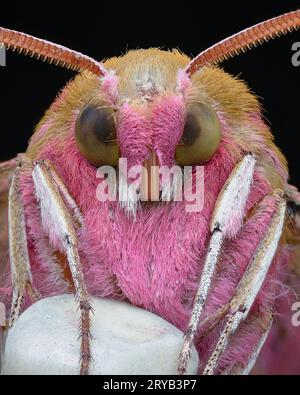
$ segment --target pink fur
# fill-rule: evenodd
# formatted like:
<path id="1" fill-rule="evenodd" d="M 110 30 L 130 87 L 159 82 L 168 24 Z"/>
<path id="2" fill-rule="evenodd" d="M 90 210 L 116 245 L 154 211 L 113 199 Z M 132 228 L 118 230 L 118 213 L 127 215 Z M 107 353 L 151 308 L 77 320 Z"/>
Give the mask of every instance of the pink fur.
<path id="1" fill-rule="evenodd" d="M 185 71 L 185 70 L 180 69 L 177 76 L 177 90 L 184 95 L 188 89 L 191 85 L 191 80 Z"/>
<path id="2" fill-rule="evenodd" d="M 108 102 L 114 105 L 116 104 L 118 96 L 118 79 L 114 72 L 110 71 L 102 78 L 101 77 L 102 83 L 102 87 L 103 91 L 106 95 Z"/>
<path id="3" fill-rule="evenodd" d="M 276 302 L 277 315 L 275 316 L 274 323 L 269 336 L 258 359 L 255 369 L 253 373 L 258 374 L 275 374 L 300 375 L 300 370 L 299 356 L 300 354 L 300 327 L 292 325 L 292 317 L 293 313 L 292 308 L 294 302 L 299 302 L 300 295 L 299 280 L 295 275 L 291 274 L 287 277 L 286 273 L 282 272 L 281 276 L 287 287 L 283 291 L 284 297 L 279 298 Z M 290 251 L 286 251 L 287 258 Z"/>
<path id="4" fill-rule="evenodd" d="M 164 97 L 160 100 L 155 102 L 151 105 L 147 105 L 145 111 L 133 108 L 128 104 L 124 104 L 119 111 L 118 128 L 118 138 L 120 142 L 121 157 L 127 158 L 129 167 L 136 165 L 142 165 L 143 161 L 149 156 L 149 148 L 155 150 L 161 165 L 173 166 L 174 162 L 175 149 L 181 136 L 182 125 L 184 121 L 184 102 L 182 96 L 173 96 Z M 149 116 L 149 106 L 151 110 Z"/>
<path id="5" fill-rule="evenodd" d="M 183 128 L 185 109 L 185 104 L 182 96 L 168 96 L 156 101 L 152 107 L 151 120 L 151 128 L 153 135 L 152 146 L 158 156 L 161 165 L 165 165 L 170 166 L 174 165 L 175 149 L 181 137 L 181 132 Z"/>
<path id="6" fill-rule="evenodd" d="M 33 144 L 37 143 L 39 139 L 43 138 L 43 137 L 50 127 L 51 127 L 52 123 L 52 122 L 47 121 L 49 122 L 46 122 L 41 126 L 37 132 L 33 134 L 30 140 L 30 143 Z M 56 106 L 54 105 L 53 105 L 54 107 Z"/>
<path id="7" fill-rule="evenodd" d="M 79 252 L 87 286 L 90 294 L 105 297 L 126 299 L 131 303 L 156 313 L 184 331 L 189 318 L 208 243 L 210 218 L 217 197 L 236 162 L 236 153 L 240 147 L 230 147 L 230 128 L 223 119 L 222 124 L 223 141 L 213 158 L 205 164 L 204 182 L 205 190 L 204 209 L 200 212 L 185 212 L 185 202 L 170 202 L 144 205 L 137 213 L 135 221 L 128 217 L 118 202 L 100 203 L 96 197 L 97 184 L 96 169 L 81 156 L 75 142 L 73 124 L 63 144 L 56 144 L 55 137 L 47 143 L 38 158 L 51 160 L 82 212 L 85 224 L 84 230 L 78 232 Z M 147 106 L 147 111 L 125 103 L 119 111 L 118 128 L 121 156 L 127 158 L 129 166 L 140 164 L 147 158 L 150 149 L 156 150 L 161 165 L 173 166 L 175 148 L 180 138 L 184 116 L 184 102 L 181 95 L 161 98 Z M 259 212 L 239 231 L 235 239 L 225 244 L 217 275 L 207 301 L 206 316 L 229 301 L 267 226 L 274 208 L 269 198 L 264 199 L 265 210 Z M 53 264 L 47 235 L 41 227 L 39 211 L 36 201 L 31 176 L 28 172 L 21 184 L 26 213 L 30 253 L 35 284 L 40 288 L 44 296 L 66 292 L 66 284 Z M 253 320 L 273 310 L 274 299 L 278 291 L 274 278 L 278 278 L 278 269 L 284 262 L 279 252 L 249 317 L 239 333 L 227 350 L 219 365 L 219 370 L 239 362 L 245 362 L 255 347 L 262 333 Z M 247 209 L 253 208 L 271 189 L 264 176 L 262 170 L 258 168 L 255 173 L 253 185 L 247 203 Z M 211 334 L 197 345 L 201 358 L 200 371 L 219 334 L 220 325 Z M 54 240 L 52 247 L 60 247 Z M 252 122 L 261 122 L 257 116 Z"/>

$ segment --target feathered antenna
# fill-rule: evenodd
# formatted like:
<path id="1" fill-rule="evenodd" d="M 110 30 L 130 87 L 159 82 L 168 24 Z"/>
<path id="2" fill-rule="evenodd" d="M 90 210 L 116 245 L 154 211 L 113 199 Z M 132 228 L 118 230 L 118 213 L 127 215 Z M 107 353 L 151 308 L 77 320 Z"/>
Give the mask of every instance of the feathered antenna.
<path id="1" fill-rule="evenodd" d="M 40 58 L 45 61 L 67 68 L 69 68 L 75 71 L 89 71 L 99 76 L 103 77 L 108 74 L 108 72 L 101 63 L 83 54 L 57 44 L 28 35 L 27 34 L 0 27 L 0 45 L 4 45 L 7 49 L 18 50 L 19 52 L 32 57 Z"/>
<path id="2" fill-rule="evenodd" d="M 292 31 L 300 27 L 300 10 L 290 12 L 255 25 L 225 39 L 202 52 L 189 63 L 185 70 L 186 73 L 190 76 L 199 70 L 203 66 L 207 64 L 217 64 L 230 57 L 237 55 L 242 51 L 244 51 L 275 37 Z"/>

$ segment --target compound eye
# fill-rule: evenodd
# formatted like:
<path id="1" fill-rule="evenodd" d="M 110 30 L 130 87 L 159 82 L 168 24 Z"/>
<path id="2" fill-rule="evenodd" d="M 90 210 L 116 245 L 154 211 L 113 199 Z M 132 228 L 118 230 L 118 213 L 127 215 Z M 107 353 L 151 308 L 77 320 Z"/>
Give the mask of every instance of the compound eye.
<path id="1" fill-rule="evenodd" d="M 106 165 L 116 166 L 119 158 L 119 148 L 116 139 L 116 129 L 113 111 L 111 109 L 103 107 L 98 107 L 93 104 L 89 104 L 82 109 L 77 118 L 75 128 L 75 136 L 78 147 L 83 156 L 91 163 L 97 166 Z"/>
<path id="2" fill-rule="evenodd" d="M 176 149 L 175 158 L 179 165 L 186 166 L 199 164 L 208 160 L 214 155 L 221 141 L 221 137 L 220 124 L 215 110 L 210 106 L 203 103 L 193 103 L 188 108 L 185 125 L 181 140 Z"/>

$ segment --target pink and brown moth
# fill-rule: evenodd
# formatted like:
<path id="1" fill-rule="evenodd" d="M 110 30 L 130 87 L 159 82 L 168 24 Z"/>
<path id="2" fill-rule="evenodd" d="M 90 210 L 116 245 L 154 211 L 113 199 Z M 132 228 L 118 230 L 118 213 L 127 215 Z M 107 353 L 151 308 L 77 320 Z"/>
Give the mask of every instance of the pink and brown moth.
<path id="1" fill-rule="evenodd" d="M 8 271 L 1 285 L 2 302 L 10 306 L 9 325 L 13 325 L 23 308 L 42 297 L 74 291 L 81 313 L 81 345 L 80 374 L 88 374 L 91 359 L 90 344 L 91 305 L 89 295 L 124 300 L 155 313 L 173 324 L 185 333 L 178 364 L 178 374 L 185 374 L 191 346 L 195 344 L 200 357 L 199 374 L 237 374 L 249 372 L 271 328 L 272 341 L 268 343 L 265 360 L 272 360 L 273 342 L 294 350 L 294 361 L 300 355 L 299 344 L 287 329 L 277 309 L 277 297 L 283 293 L 284 282 L 291 272 L 299 272 L 300 235 L 297 209 L 300 204 L 300 193 L 289 184 L 286 160 L 275 145 L 269 128 L 263 121 L 260 104 L 244 83 L 223 71 L 217 64 L 247 48 L 300 27 L 300 10 L 268 20 L 219 42 L 191 60 L 180 52 L 155 49 L 129 51 L 124 56 L 109 59 L 103 63 L 61 46 L 4 28 L 0 28 L 0 41 L 4 46 L 81 72 L 62 91 L 37 126 L 25 153 L 0 165 L 0 244 L 2 272 Z M 186 210 L 187 201 L 172 199 L 174 187 L 170 188 L 171 201 L 163 201 L 161 176 L 154 172 L 140 177 L 140 188 L 136 190 L 136 197 L 129 195 L 122 200 L 100 202 L 96 195 L 99 182 L 98 168 L 103 165 L 113 166 L 118 171 L 119 158 L 126 158 L 128 168 L 139 165 L 145 169 L 178 166 L 192 166 L 191 182 L 195 176 L 195 167 L 201 165 L 204 171 L 203 206 L 199 211 Z"/>

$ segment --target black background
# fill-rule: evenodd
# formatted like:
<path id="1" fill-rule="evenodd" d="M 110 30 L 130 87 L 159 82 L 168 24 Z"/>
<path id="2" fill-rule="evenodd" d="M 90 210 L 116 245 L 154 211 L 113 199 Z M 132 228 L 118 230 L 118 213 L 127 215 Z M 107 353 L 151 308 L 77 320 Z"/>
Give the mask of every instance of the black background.
<path id="1" fill-rule="evenodd" d="M 256 393 L 257 389 L 265 385 L 271 390 L 275 389 L 279 393 L 286 392 L 286 388 L 294 386 L 296 389 L 299 383 L 299 376 L 278 375 L 260 376 L 256 375 L 240 376 L 231 376 L 227 375 L 213 376 L 166 376 L 162 375 L 158 376 L 104 376 L 99 376 L 13 376 L 13 382 L 11 376 L 1 376 L 1 384 L 8 388 L 13 385 L 14 390 L 23 393 L 26 388 L 31 395 L 40 394 L 46 388 L 48 393 L 58 394 L 69 393 L 91 394 L 91 395 L 111 393 L 117 394 L 124 393 L 131 394 L 130 390 L 125 390 L 105 391 L 103 388 L 106 381 L 114 380 L 114 382 L 127 381 L 133 381 L 137 382 L 137 388 L 134 393 L 152 394 L 158 392 L 169 393 L 170 391 L 158 390 L 146 390 L 147 386 L 148 380 L 177 380 L 183 381 L 186 379 L 197 380 L 193 390 L 189 389 L 177 391 L 173 389 L 172 393 L 196 394 L 205 393 L 227 393 L 240 395 L 246 386 L 250 393 Z M 139 388 L 140 384 L 144 384 L 144 388 Z"/>
<path id="2" fill-rule="evenodd" d="M 218 41 L 245 28 L 261 21 L 300 7 L 300 1 L 283 1 L 254 3 L 250 2 L 233 2 L 199 1 L 194 3 L 186 2 L 140 2 L 136 5 L 127 1 L 122 5 L 117 2 L 78 2 L 56 4 L 52 2 L 31 6 L 13 2 L 1 6 L 0 25 L 53 41 L 60 44 L 82 52 L 99 60 L 124 53 L 128 49 L 145 48 L 153 46 L 165 48 L 178 48 L 189 55 L 194 55 Z M 234 75 L 240 75 L 261 99 L 265 110 L 264 114 L 271 125 L 277 144 L 287 156 L 290 167 L 291 182 L 300 187 L 300 175 L 298 171 L 300 161 L 298 157 L 300 125 L 299 118 L 299 99 L 300 67 L 294 67 L 291 62 L 293 42 L 300 41 L 300 32 L 294 32 L 228 61 L 223 64 L 224 69 Z M 10 52 L 7 55 L 7 66 L 0 69 L 1 105 L 1 131 L 0 160 L 7 159 L 26 149 L 27 143 L 35 125 L 39 120 L 58 92 L 75 73 Z"/>

